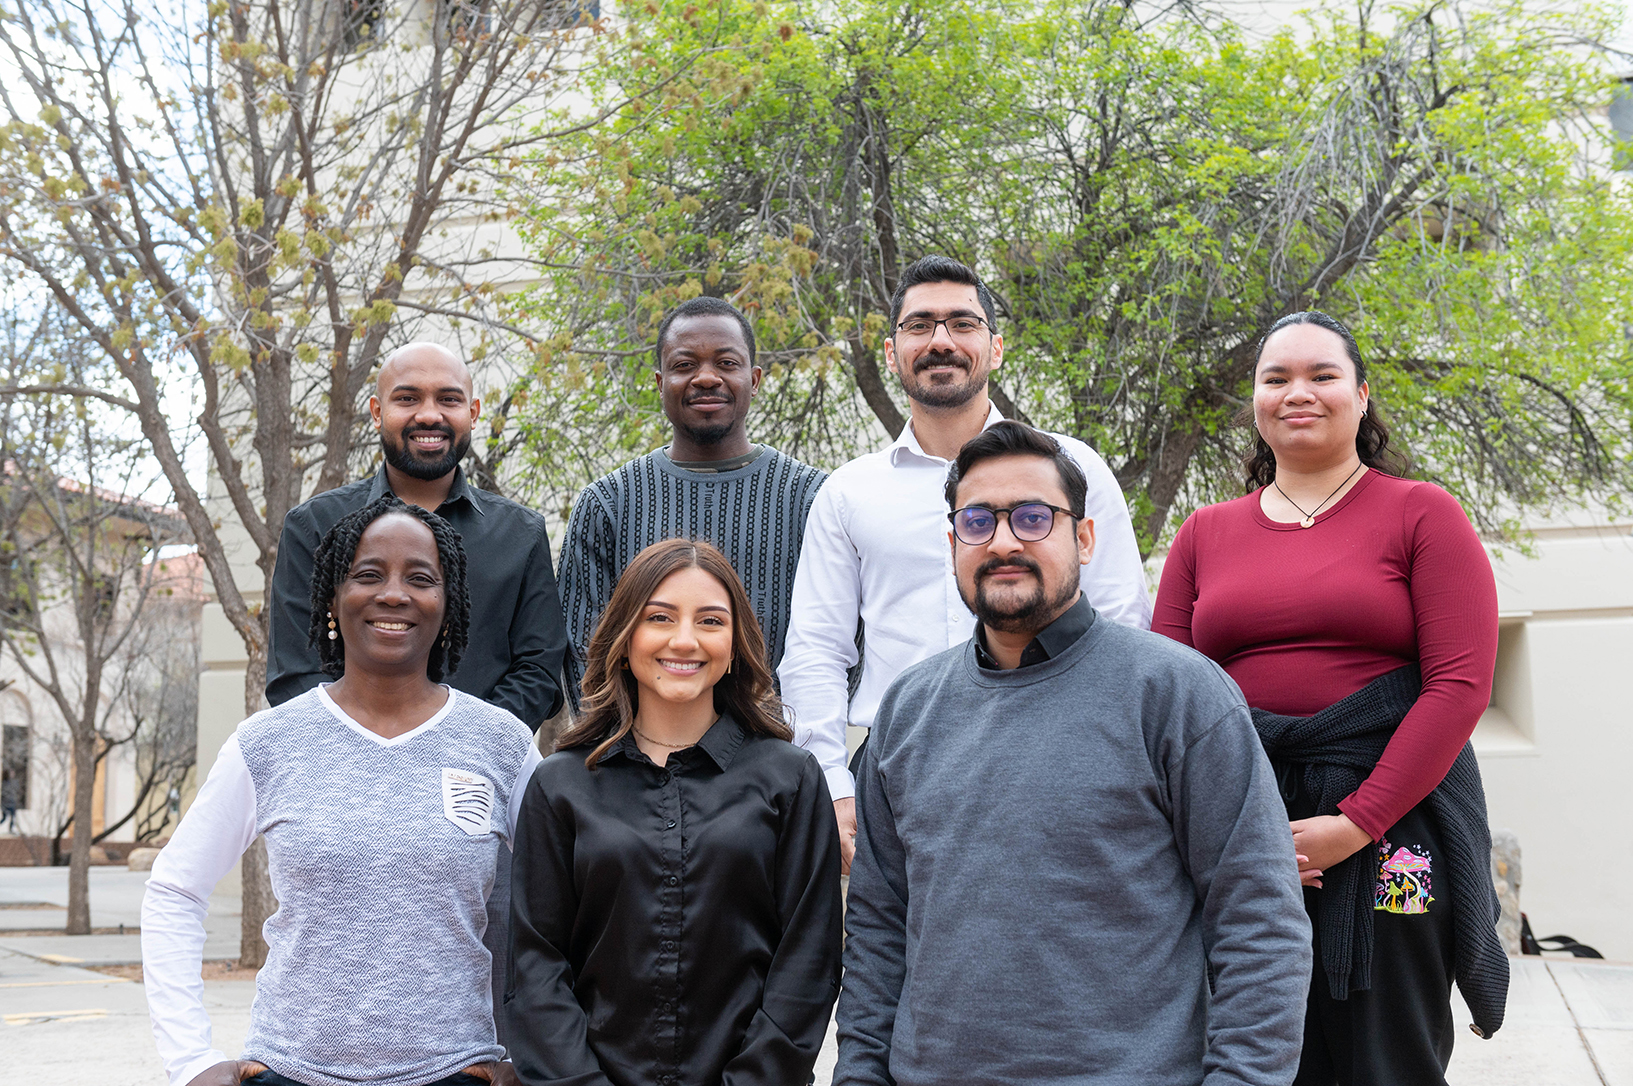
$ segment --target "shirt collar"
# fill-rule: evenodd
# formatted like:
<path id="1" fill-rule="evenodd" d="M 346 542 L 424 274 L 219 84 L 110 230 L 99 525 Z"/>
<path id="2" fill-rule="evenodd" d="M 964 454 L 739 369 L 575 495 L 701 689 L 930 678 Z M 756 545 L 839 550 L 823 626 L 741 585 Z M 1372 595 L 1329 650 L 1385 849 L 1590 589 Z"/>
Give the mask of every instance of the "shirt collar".
<path id="1" fill-rule="evenodd" d="M 691 750 L 700 750 L 710 758 L 722 772 L 726 770 L 748 737 L 747 730 L 728 713 L 723 713 Z M 632 729 L 612 745 L 604 757 L 618 754 L 637 762 L 647 760 L 640 752 Z"/>
<path id="2" fill-rule="evenodd" d="M 1023 651 L 1019 666 L 1026 667 L 1055 658 L 1078 641 L 1090 628 L 1097 617 L 1086 596 L 1080 593 L 1076 602 L 1036 635 Z M 977 661 L 981 667 L 999 671 L 999 666 L 988 650 L 984 626 L 978 623 L 975 638 Z"/>
<path id="3" fill-rule="evenodd" d="M 448 505 L 461 500 L 466 501 L 479 515 L 486 515 L 481 504 L 475 496 L 481 492 L 476 488 L 469 485 L 462 468 L 456 465 L 454 479 L 449 492 L 442 505 Z M 386 465 L 382 463 L 371 483 L 368 495 L 370 503 L 389 491 L 389 485 Z"/>
<path id="4" fill-rule="evenodd" d="M 904 455 L 911 455 L 923 460 L 930 460 L 940 463 L 946 463 L 942 459 L 925 452 L 914 433 L 910 417 L 898 437 L 887 449 L 888 458 L 892 466 L 900 466 Z M 989 413 L 982 427 L 983 431 L 1003 419 L 996 405 L 989 400 Z"/>

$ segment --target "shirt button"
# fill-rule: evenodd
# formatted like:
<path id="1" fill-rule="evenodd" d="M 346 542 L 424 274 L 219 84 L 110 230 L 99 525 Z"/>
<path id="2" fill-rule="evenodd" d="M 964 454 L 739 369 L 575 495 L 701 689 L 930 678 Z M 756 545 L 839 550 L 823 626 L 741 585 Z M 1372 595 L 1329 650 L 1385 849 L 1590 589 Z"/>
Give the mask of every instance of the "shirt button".
<path id="1" fill-rule="evenodd" d="M 677 823 L 675 820 L 668 820 L 665 825 L 665 828 L 672 829 L 676 827 Z"/>
<path id="2" fill-rule="evenodd" d="M 667 881 L 669 885 L 673 886 L 678 884 L 678 877 L 670 876 Z"/>
<path id="3" fill-rule="evenodd" d="M 672 951 L 675 949 L 675 945 L 673 941 L 669 941 L 665 940 L 662 945 L 662 949 L 666 951 Z"/>

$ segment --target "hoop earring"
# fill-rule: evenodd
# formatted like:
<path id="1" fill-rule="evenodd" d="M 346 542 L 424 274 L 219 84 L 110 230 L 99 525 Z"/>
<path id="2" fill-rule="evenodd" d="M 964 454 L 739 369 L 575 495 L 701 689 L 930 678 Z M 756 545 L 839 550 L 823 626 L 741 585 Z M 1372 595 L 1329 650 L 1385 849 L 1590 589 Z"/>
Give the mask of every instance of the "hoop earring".
<path id="1" fill-rule="evenodd" d="M 328 622 L 328 631 L 327 638 L 332 641 L 337 640 L 339 635 L 337 634 L 336 623 L 333 616 L 332 611 L 327 612 Z"/>

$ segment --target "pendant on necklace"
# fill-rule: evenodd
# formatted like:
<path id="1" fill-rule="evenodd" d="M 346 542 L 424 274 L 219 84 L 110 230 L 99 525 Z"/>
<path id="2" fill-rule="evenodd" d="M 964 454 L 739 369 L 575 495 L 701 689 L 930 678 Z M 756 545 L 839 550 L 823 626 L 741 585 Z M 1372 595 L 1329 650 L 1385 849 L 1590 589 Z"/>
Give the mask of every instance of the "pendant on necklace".
<path id="1" fill-rule="evenodd" d="M 1315 522 L 1314 517 L 1306 515 L 1300 522 L 1300 526 L 1307 529 L 1313 526 Z"/>

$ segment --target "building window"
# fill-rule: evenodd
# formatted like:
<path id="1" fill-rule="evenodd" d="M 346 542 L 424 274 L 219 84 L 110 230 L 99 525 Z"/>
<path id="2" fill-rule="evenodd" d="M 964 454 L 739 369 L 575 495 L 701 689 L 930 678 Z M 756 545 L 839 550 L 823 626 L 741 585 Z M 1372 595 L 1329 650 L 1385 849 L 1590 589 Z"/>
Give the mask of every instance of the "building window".
<path id="1" fill-rule="evenodd" d="M 15 725 L 5 725 L 0 730 L 0 801 L 7 815 L 12 809 L 25 810 L 29 807 L 30 731 L 26 726 Z"/>
<path id="2" fill-rule="evenodd" d="M 1613 151 L 1614 168 L 1621 171 L 1633 170 L 1633 79 L 1623 79 L 1614 89 L 1608 111 L 1611 134 L 1615 144 Z"/>
<path id="3" fill-rule="evenodd" d="M 385 0 L 342 0 L 343 36 L 347 49 L 353 49 L 374 36 L 375 28 L 383 16 Z"/>

